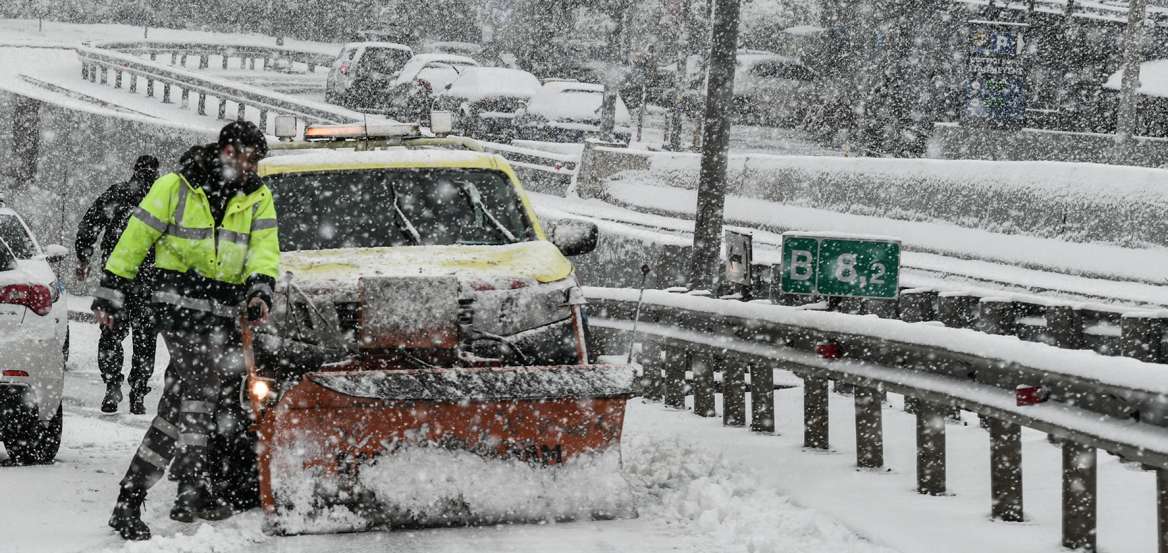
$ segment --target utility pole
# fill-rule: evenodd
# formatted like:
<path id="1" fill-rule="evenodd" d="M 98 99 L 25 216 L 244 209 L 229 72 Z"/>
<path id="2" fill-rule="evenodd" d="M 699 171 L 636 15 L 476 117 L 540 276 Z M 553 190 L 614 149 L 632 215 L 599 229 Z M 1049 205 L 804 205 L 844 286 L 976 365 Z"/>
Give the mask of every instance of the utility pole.
<path id="1" fill-rule="evenodd" d="M 693 249 L 689 279 L 690 288 L 715 291 L 719 281 L 719 267 L 722 238 L 730 123 L 729 112 L 732 101 L 738 31 L 739 0 L 715 0 L 711 47 L 707 68 L 705 103 L 702 130 L 702 153 L 697 202 Z"/>
<path id="2" fill-rule="evenodd" d="M 1130 0 L 1128 20 L 1125 30 L 1123 45 L 1123 75 L 1117 121 L 1117 132 L 1116 141 L 1122 149 L 1130 144 L 1137 122 L 1137 97 L 1136 92 L 1140 84 L 1140 66 L 1143 43 L 1143 26 L 1148 0 Z"/>
<path id="3" fill-rule="evenodd" d="M 682 126 L 684 115 L 683 105 L 686 82 L 686 70 L 689 51 L 688 47 L 689 9 L 689 0 L 674 0 L 675 12 L 677 16 L 676 69 L 674 75 L 673 106 L 667 129 L 667 143 L 669 151 L 679 151 L 681 147 Z"/>
<path id="4" fill-rule="evenodd" d="M 623 66 L 626 56 L 623 39 L 627 25 L 626 20 L 630 6 L 626 1 L 622 0 L 617 3 L 610 15 L 615 23 L 614 28 L 609 38 L 608 49 L 608 61 L 604 77 L 604 89 L 601 110 L 600 133 L 605 141 L 612 141 L 614 137 L 616 100 L 620 87 L 624 80 L 625 71 Z"/>

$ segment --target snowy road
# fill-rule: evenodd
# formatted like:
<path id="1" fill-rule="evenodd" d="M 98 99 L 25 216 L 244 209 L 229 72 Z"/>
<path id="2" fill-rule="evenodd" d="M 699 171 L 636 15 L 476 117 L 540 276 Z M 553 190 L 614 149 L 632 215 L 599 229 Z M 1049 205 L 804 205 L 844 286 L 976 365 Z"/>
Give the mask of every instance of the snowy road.
<path id="1" fill-rule="evenodd" d="M 74 350 L 67 379 L 67 409 L 64 443 L 57 463 L 48 467 L 0 467 L 4 550 L 17 553 L 90 551 L 221 552 L 515 551 L 668 551 L 901 552 L 908 553 L 1009 551 L 1038 553 L 1058 551 L 1059 451 L 1036 432 L 1023 433 L 1027 523 L 1011 524 L 989 521 L 988 438 L 973 419 L 948 426 L 949 497 L 926 497 L 914 493 L 914 418 L 890 403 L 884 411 L 886 472 L 855 471 L 851 397 L 831 395 L 832 452 L 814 453 L 801 449 L 802 389 L 797 387 L 776 392 L 778 434 L 772 437 L 721 427 L 720 419 L 702 419 L 638 400 L 630 403 L 623 449 L 625 472 L 636 495 L 640 518 L 634 520 L 296 537 L 264 536 L 258 511 L 215 524 L 181 525 L 165 518 L 175 487 L 165 480 L 152 493 L 145 516 L 158 537 L 145 544 L 124 544 L 103 525 L 116 493 L 116 484 L 150 416 L 102 416 L 95 411 L 102 389 L 94 368 L 96 328 L 76 321 L 72 325 Z M 1100 551 L 1155 551 L 1154 476 L 1102 453 L 1100 457 Z M 798 385 L 796 378 L 780 371 L 777 380 Z"/>

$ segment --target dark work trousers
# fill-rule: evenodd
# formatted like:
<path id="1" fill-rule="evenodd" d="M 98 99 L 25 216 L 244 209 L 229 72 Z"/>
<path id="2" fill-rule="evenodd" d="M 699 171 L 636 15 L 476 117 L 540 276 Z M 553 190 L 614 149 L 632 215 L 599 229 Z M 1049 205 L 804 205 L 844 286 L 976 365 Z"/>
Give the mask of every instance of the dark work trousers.
<path id="1" fill-rule="evenodd" d="M 155 363 L 157 332 L 149 293 L 126 293 L 125 306 L 113 328 L 102 327 L 98 347 L 98 363 L 102 378 L 106 385 L 119 384 L 123 381 L 123 340 L 132 332 L 132 358 L 129 382 L 132 389 L 144 390 L 153 374 Z"/>
<path id="2" fill-rule="evenodd" d="M 227 379 L 242 379 L 243 371 L 238 331 L 230 325 L 193 330 L 164 330 L 162 334 L 171 357 L 166 373 L 166 382 L 157 413 L 130 465 L 121 483 L 121 487 L 143 490 L 149 489 L 160 479 L 169 464 L 174 478 L 183 482 L 200 483 L 208 474 L 208 450 L 216 433 L 237 424 L 229 411 L 220 421 L 219 408 Z"/>

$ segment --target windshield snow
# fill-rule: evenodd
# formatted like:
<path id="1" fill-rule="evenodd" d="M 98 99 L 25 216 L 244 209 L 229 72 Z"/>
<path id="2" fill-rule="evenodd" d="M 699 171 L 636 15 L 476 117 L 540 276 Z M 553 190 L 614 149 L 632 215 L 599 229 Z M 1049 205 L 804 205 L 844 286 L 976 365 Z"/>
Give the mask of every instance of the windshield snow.
<path id="1" fill-rule="evenodd" d="M 351 171 L 287 174 L 268 178 L 280 219 L 280 244 L 283 251 L 419 245 L 502 244 L 533 239 L 534 235 L 519 198 L 505 175 L 496 171 L 451 169 L 394 169 L 375 171 Z"/>

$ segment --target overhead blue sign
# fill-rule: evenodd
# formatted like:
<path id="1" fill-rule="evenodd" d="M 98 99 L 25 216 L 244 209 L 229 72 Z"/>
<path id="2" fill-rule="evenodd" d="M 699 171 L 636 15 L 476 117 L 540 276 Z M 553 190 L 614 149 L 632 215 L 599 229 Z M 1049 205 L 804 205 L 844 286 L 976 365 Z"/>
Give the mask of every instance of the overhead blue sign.
<path id="1" fill-rule="evenodd" d="M 968 72 L 966 83 L 966 104 L 964 122 L 974 125 L 1001 128 L 1019 128 L 1023 124 L 1026 107 L 1026 75 L 1024 34 L 1028 26 L 1024 24 L 984 21 L 968 21 L 969 40 L 967 52 Z"/>

